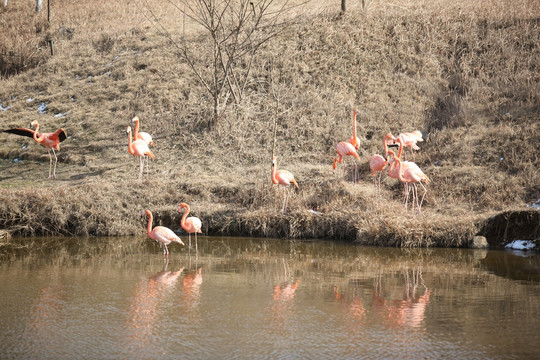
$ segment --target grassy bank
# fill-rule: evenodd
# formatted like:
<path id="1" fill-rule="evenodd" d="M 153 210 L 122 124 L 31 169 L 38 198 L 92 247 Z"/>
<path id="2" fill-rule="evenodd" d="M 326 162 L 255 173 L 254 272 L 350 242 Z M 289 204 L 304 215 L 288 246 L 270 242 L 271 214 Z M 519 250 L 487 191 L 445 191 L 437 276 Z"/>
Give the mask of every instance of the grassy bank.
<path id="1" fill-rule="evenodd" d="M 182 201 L 190 204 L 194 215 L 202 219 L 205 233 L 304 238 L 328 238 L 391 246 L 464 246 L 475 234 L 483 232 L 485 221 L 500 212 L 535 211 L 525 206 L 540 198 L 540 175 L 537 149 L 540 142 L 540 6 L 532 1 L 479 3 L 459 2 L 451 6 L 439 1 L 420 8 L 406 1 L 368 2 L 366 7 L 352 6 L 345 16 L 314 1 L 284 32 L 261 47 L 252 65 L 252 77 L 242 102 L 228 106 L 216 124 L 210 124 L 211 99 L 188 66 L 143 15 L 149 10 L 136 1 L 122 5 L 103 2 L 102 6 L 58 1 L 58 10 L 52 22 L 33 34 L 39 58 L 13 75 L 1 78 L 0 97 L 2 128 L 27 127 L 32 120 L 39 120 L 44 132 L 63 127 L 70 136 L 61 146 L 56 180 L 45 180 L 49 160 L 45 149 L 29 139 L 0 133 L 0 227 L 18 235 L 129 235 L 143 232 L 142 209 L 154 210 L 158 222 L 178 230 L 180 217 L 175 206 Z M 384 176 L 382 198 L 377 200 L 368 164 L 371 154 L 381 153 L 383 135 L 421 129 L 426 135 L 414 160 L 431 179 L 421 216 L 403 214 L 401 184 Z M 126 128 L 134 115 L 140 116 L 142 129 L 154 135 L 156 160 L 150 164 L 150 176 L 142 182 L 137 181 L 137 159 L 128 154 Z M 352 185 L 350 172 L 343 179 L 341 169 L 331 174 L 336 143 L 351 136 L 352 109 L 359 108 L 357 129 L 360 140 L 360 182 Z M 281 215 L 282 191 L 270 183 L 274 120 L 277 124 L 276 151 L 279 167 L 293 171 L 301 190 L 291 193 L 289 212 Z M 150 1 L 160 20 L 175 32 L 181 15 Z M 201 44 L 201 34 L 195 28 L 189 33 L 194 45 Z M 47 39 L 54 39 L 55 56 L 47 55 Z M 0 13 L 2 24 L 10 22 L 10 7 Z M 201 50 L 198 61 L 203 68 L 211 63 Z M 43 14 L 27 17 L 38 23 Z M 530 235 L 538 237 L 538 229 L 531 228 Z M 41 104 L 47 105 L 43 113 L 37 111 Z"/>

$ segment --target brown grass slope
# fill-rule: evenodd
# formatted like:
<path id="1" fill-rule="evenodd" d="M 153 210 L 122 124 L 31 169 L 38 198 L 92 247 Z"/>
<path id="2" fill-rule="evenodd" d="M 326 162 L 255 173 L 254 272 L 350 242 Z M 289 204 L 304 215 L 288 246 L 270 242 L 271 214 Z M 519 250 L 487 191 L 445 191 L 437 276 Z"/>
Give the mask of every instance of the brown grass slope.
<path id="1" fill-rule="evenodd" d="M 366 8 L 353 7 L 343 18 L 331 10 L 301 15 L 286 31 L 261 48 L 254 62 L 253 75 L 241 104 L 231 104 L 215 126 L 209 126 L 211 100 L 185 62 L 175 55 L 172 48 L 144 16 L 146 9 L 137 2 L 93 7 L 83 1 L 75 5 L 58 0 L 58 12 L 44 35 L 36 31 L 31 43 L 38 43 L 40 58 L 14 76 L 1 78 L 0 97 L 0 122 L 2 129 L 25 126 L 37 118 L 45 132 L 62 126 L 70 136 L 61 146 L 56 181 L 46 181 L 48 161 L 46 150 L 29 139 L 0 133 L 0 227 L 15 234 L 118 235 L 142 233 L 144 224 L 139 215 L 144 208 L 154 210 L 160 223 L 178 230 L 180 218 L 175 209 L 180 200 L 190 204 L 194 215 L 202 218 L 206 233 L 355 240 L 367 244 L 402 246 L 462 246 L 481 229 L 484 220 L 502 211 L 536 212 L 525 205 L 540 199 L 538 145 L 540 141 L 540 5 L 527 1 L 510 4 L 494 0 L 489 12 L 482 5 L 465 2 L 453 5 L 436 2 L 421 9 L 406 1 L 368 2 Z M 398 133 L 421 128 L 427 135 L 415 160 L 432 180 L 421 217 L 402 214 L 400 184 L 384 177 L 383 200 L 377 201 L 367 162 L 372 154 L 382 152 L 381 141 L 386 132 Z M 331 166 L 336 143 L 351 137 L 351 118 L 354 107 L 359 108 L 358 132 L 361 142 L 360 184 L 355 185 L 341 178 L 341 168 L 332 176 Z M 126 127 L 134 115 L 140 116 L 142 129 L 154 135 L 156 160 L 150 164 L 150 176 L 140 184 L 137 180 L 137 159 L 128 154 Z M 289 214 L 280 214 L 282 192 L 270 183 L 274 120 L 277 124 L 276 152 L 279 166 L 293 172 L 302 189 L 292 194 Z M 210 67 L 202 35 L 192 31 L 199 67 Z M 173 24 L 181 17 L 168 9 L 156 7 L 163 24 Z M 5 25 L 14 11 L 25 12 L 25 8 L 7 9 L 0 11 L 0 21 Z M 48 56 L 46 39 L 54 39 L 56 55 Z M 45 113 L 38 113 L 39 104 L 46 104 Z M 528 235 L 539 237 L 537 227 Z M 247 64 L 238 63 L 238 72 Z"/>

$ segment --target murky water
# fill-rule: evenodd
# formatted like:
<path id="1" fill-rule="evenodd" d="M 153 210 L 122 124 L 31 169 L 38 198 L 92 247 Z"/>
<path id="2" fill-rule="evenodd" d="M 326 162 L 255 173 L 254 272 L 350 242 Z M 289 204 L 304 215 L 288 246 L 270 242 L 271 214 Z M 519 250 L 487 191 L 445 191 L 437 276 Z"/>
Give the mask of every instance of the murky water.
<path id="1" fill-rule="evenodd" d="M 200 237 L 197 255 L 173 244 L 168 262 L 164 261 L 157 245 L 149 240 L 129 238 L 53 239 L 25 239 L 35 245 L 0 264 L 0 359 L 281 359 L 391 358 L 408 359 L 512 359 L 537 358 L 540 354 L 540 256 L 508 252 L 448 249 L 419 249 L 409 250 L 360 247 L 348 244 L 259 239 Z"/>

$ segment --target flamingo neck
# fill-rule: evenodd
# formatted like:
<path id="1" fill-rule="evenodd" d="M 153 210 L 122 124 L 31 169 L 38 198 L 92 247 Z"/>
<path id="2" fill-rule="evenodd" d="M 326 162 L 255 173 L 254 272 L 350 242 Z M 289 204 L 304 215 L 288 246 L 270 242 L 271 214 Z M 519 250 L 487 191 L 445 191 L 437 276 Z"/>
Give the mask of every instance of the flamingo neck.
<path id="1" fill-rule="evenodd" d="M 388 140 L 390 137 L 389 133 L 388 135 L 386 135 L 383 141 L 383 144 L 385 156 L 389 155 L 388 154 L 387 138 Z"/>
<path id="2" fill-rule="evenodd" d="M 397 175 L 399 180 L 403 182 L 406 182 L 406 180 L 403 176 L 402 169 L 402 165 L 401 161 L 398 156 L 398 158 L 394 159 L 394 164 L 393 164 L 397 170 Z"/>
<path id="3" fill-rule="evenodd" d="M 134 155 L 134 152 L 132 144 L 132 139 L 131 132 L 128 132 L 128 150 L 130 154 Z"/>
<path id="4" fill-rule="evenodd" d="M 183 215 L 181 219 L 181 227 L 184 227 L 185 223 L 185 221 L 190 211 L 189 205 L 188 204 L 185 208 L 186 210 Z"/>
<path id="5" fill-rule="evenodd" d="M 37 123 L 34 131 L 33 138 L 36 142 L 41 142 L 44 138 L 44 134 L 38 137 L 39 125 L 39 123 Z"/>
<path id="6" fill-rule="evenodd" d="M 271 175 L 272 181 L 274 184 L 278 184 L 278 182 L 276 178 L 276 166 L 275 162 L 273 162 L 272 167 L 272 171 Z"/>
<path id="7" fill-rule="evenodd" d="M 139 128 L 139 120 L 136 120 L 135 123 L 134 138 L 136 139 L 138 134 Z"/>
<path id="8" fill-rule="evenodd" d="M 149 236 L 152 230 L 153 217 L 152 213 L 148 211 L 148 212 L 145 213 L 149 216 L 149 219 L 147 227 L 147 233 Z"/>
<path id="9" fill-rule="evenodd" d="M 397 140 L 400 146 L 399 145 L 399 149 L 397 157 L 399 159 L 401 159 L 401 157 L 403 150 L 403 140 L 399 137 L 398 136 Z"/>

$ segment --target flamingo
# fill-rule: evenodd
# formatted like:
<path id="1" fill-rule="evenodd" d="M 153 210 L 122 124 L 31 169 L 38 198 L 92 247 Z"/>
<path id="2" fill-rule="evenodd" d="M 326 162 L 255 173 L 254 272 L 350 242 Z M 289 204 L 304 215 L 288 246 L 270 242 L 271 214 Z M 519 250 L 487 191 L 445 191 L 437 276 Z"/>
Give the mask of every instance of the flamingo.
<path id="1" fill-rule="evenodd" d="M 154 161 L 155 157 L 154 154 L 150 150 L 145 142 L 141 140 L 137 140 L 132 142 L 131 131 L 131 127 L 128 126 L 126 130 L 128 134 L 128 149 L 129 153 L 135 156 L 139 157 L 140 168 L 139 175 L 139 179 L 141 179 L 143 171 L 144 165 L 144 156 L 150 156 Z M 147 170 L 148 172 L 148 167 Z"/>
<path id="2" fill-rule="evenodd" d="M 382 155 L 375 154 L 371 157 L 369 162 L 370 168 L 374 181 L 377 191 L 380 195 L 381 182 L 382 172 L 388 164 L 388 151 L 387 140 L 397 140 L 390 132 L 384 137 L 383 144 L 385 157 L 381 156 Z M 378 172 L 378 178 L 376 182 L 376 176 Z"/>
<path id="3" fill-rule="evenodd" d="M 273 184 L 279 184 L 283 186 L 284 192 L 284 200 L 282 212 L 285 213 L 285 210 L 288 198 L 286 188 L 292 183 L 299 189 L 298 185 L 294 178 L 293 174 L 286 170 L 276 170 L 277 164 L 276 156 L 272 156 L 272 170 L 271 177 Z"/>
<path id="4" fill-rule="evenodd" d="M 139 120 L 138 116 L 135 116 L 131 121 L 135 123 L 134 138 L 134 140 L 140 140 L 144 141 L 147 145 L 151 146 L 155 146 L 155 144 L 152 139 L 152 137 L 149 133 L 143 132 L 139 132 Z"/>
<path id="5" fill-rule="evenodd" d="M 152 239 L 158 242 L 162 246 L 164 255 L 168 257 L 169 253 L 167 246 L 170 242 L 175 242 L 185 246 L 181 238 L 176 235 L 173 231 L 166 227 L 160 226 L 156 226 L 152 230 L 153 216 L 150 210 L 145 210 L 143 216 L 149 216 L 149 221 L 147 227 L 147 235 Z"/>
<path id="6" fill-rule="evenodd" d="M 359 112 L 359 110 L 358 109 L 354 109 L 353 114 L 353 136 L 348 139 L 347 142 L 348 142 L 354 146 L 355 150 L 357 150 L 359 149 L 360 141 L 358 137 L 355 135 L 357 135 L 356 128 L 356 117 Z"/>
<path id="7" fill-rule="evenodd" d="M 55 150 L 60 152 L 60 142 L 64 141 L 67 137 L 66 131 L 62 128 L 59 129 L 52 133 L 39 133 L 39 122 L 35 120 L 31 122 L 31 126 L 35 126 L 35 130 L 28 129 L 24 128 L 19 128 L 4 130 L 4 132 L 15 134 L 17 135 L 30 137 L 40 144 L 47 148 L 48 153 L 50 158 L 50 163 L 49 174 L 48 178 L 56 178 L 56 174 L 55 174 L 57 162 L 57 156 Z M 55 158 L 54 169 L 51 176 L 52 160 L 51 149 Z"/>
<path id="8" fill-rule="evenodd" d="M 192 217 L 186 218 L 190 211 L 190 208 L 188 204 L 184 203 L 180 203 L 177 208 L 177 212 L 181 213 L 183 209 L 186 209 L 181 219 L 181 228 L 188 232 L 189 242 L 189 248 L 191 248 L 191 239 L 190 237 L 193 232 L 195 235 L 196 251 L 197 249 L 197 233 L 202 233 L 201 229 L 202 227 L 202 223 L 200 219 L 196 217 Z"/>
<path id="9" fill-rule="evenodd" d="M 416 201 L 418 208 L 418 212 L 421 213 L 421 206 L 425 197 L 427 190 L 422 183 L 423 182 L 427 184 L 431 181 L 422 171 L 415 163 L 409 162 L 409 165 L 405 168 L 402 163 L 400 159 L 396 156 L 394 152 L 390 150 L 389 155 L 393 157 L 394 163 L 393 165 L 397 170 L 398 179 L 404 183 L 412 184 L 413 198 L 413 202 L 412 206 L 414 210 L 414 202 Z M 417 184 L 419 184 L 424 188 L 424 193 L 421 201 L 418 201 Z M 407 207 L 408 193 L 405 205 L 407 211 Z"/>
<path id="10" fill-rule="evenodd" d="M 420 150 L 420 148 L 415 144 L 418 142 L 422 142 L 423 140 L 422 134 L 420 131 L 416 130 L 412 132 L 407 132 L 399 134 L 397 138 L 402 140 L 402 144 L 407 147 L 411 148 L 411 151 L 414 161 L 414 152 L 412 152 L 412 150 Z"/>
<path id="11" fill-rule="evenodd" d="M 344 156 L 351 156 L 355 157 L 360 162 L 360 158 L 353 144 L 345 141 L 343 142 L 339 142 L 336 146 L 336 150 L 338 154 L 338 157 L 334 158 L 333 169 L 334 174 L 338 163 L 342 163 Z M 357 164 L 353 159 L 354 167 L 355 165 L 354 183 L 356 183 Z M 344 174 L 345 172 L 345 166 L 344 168 Z"/>

